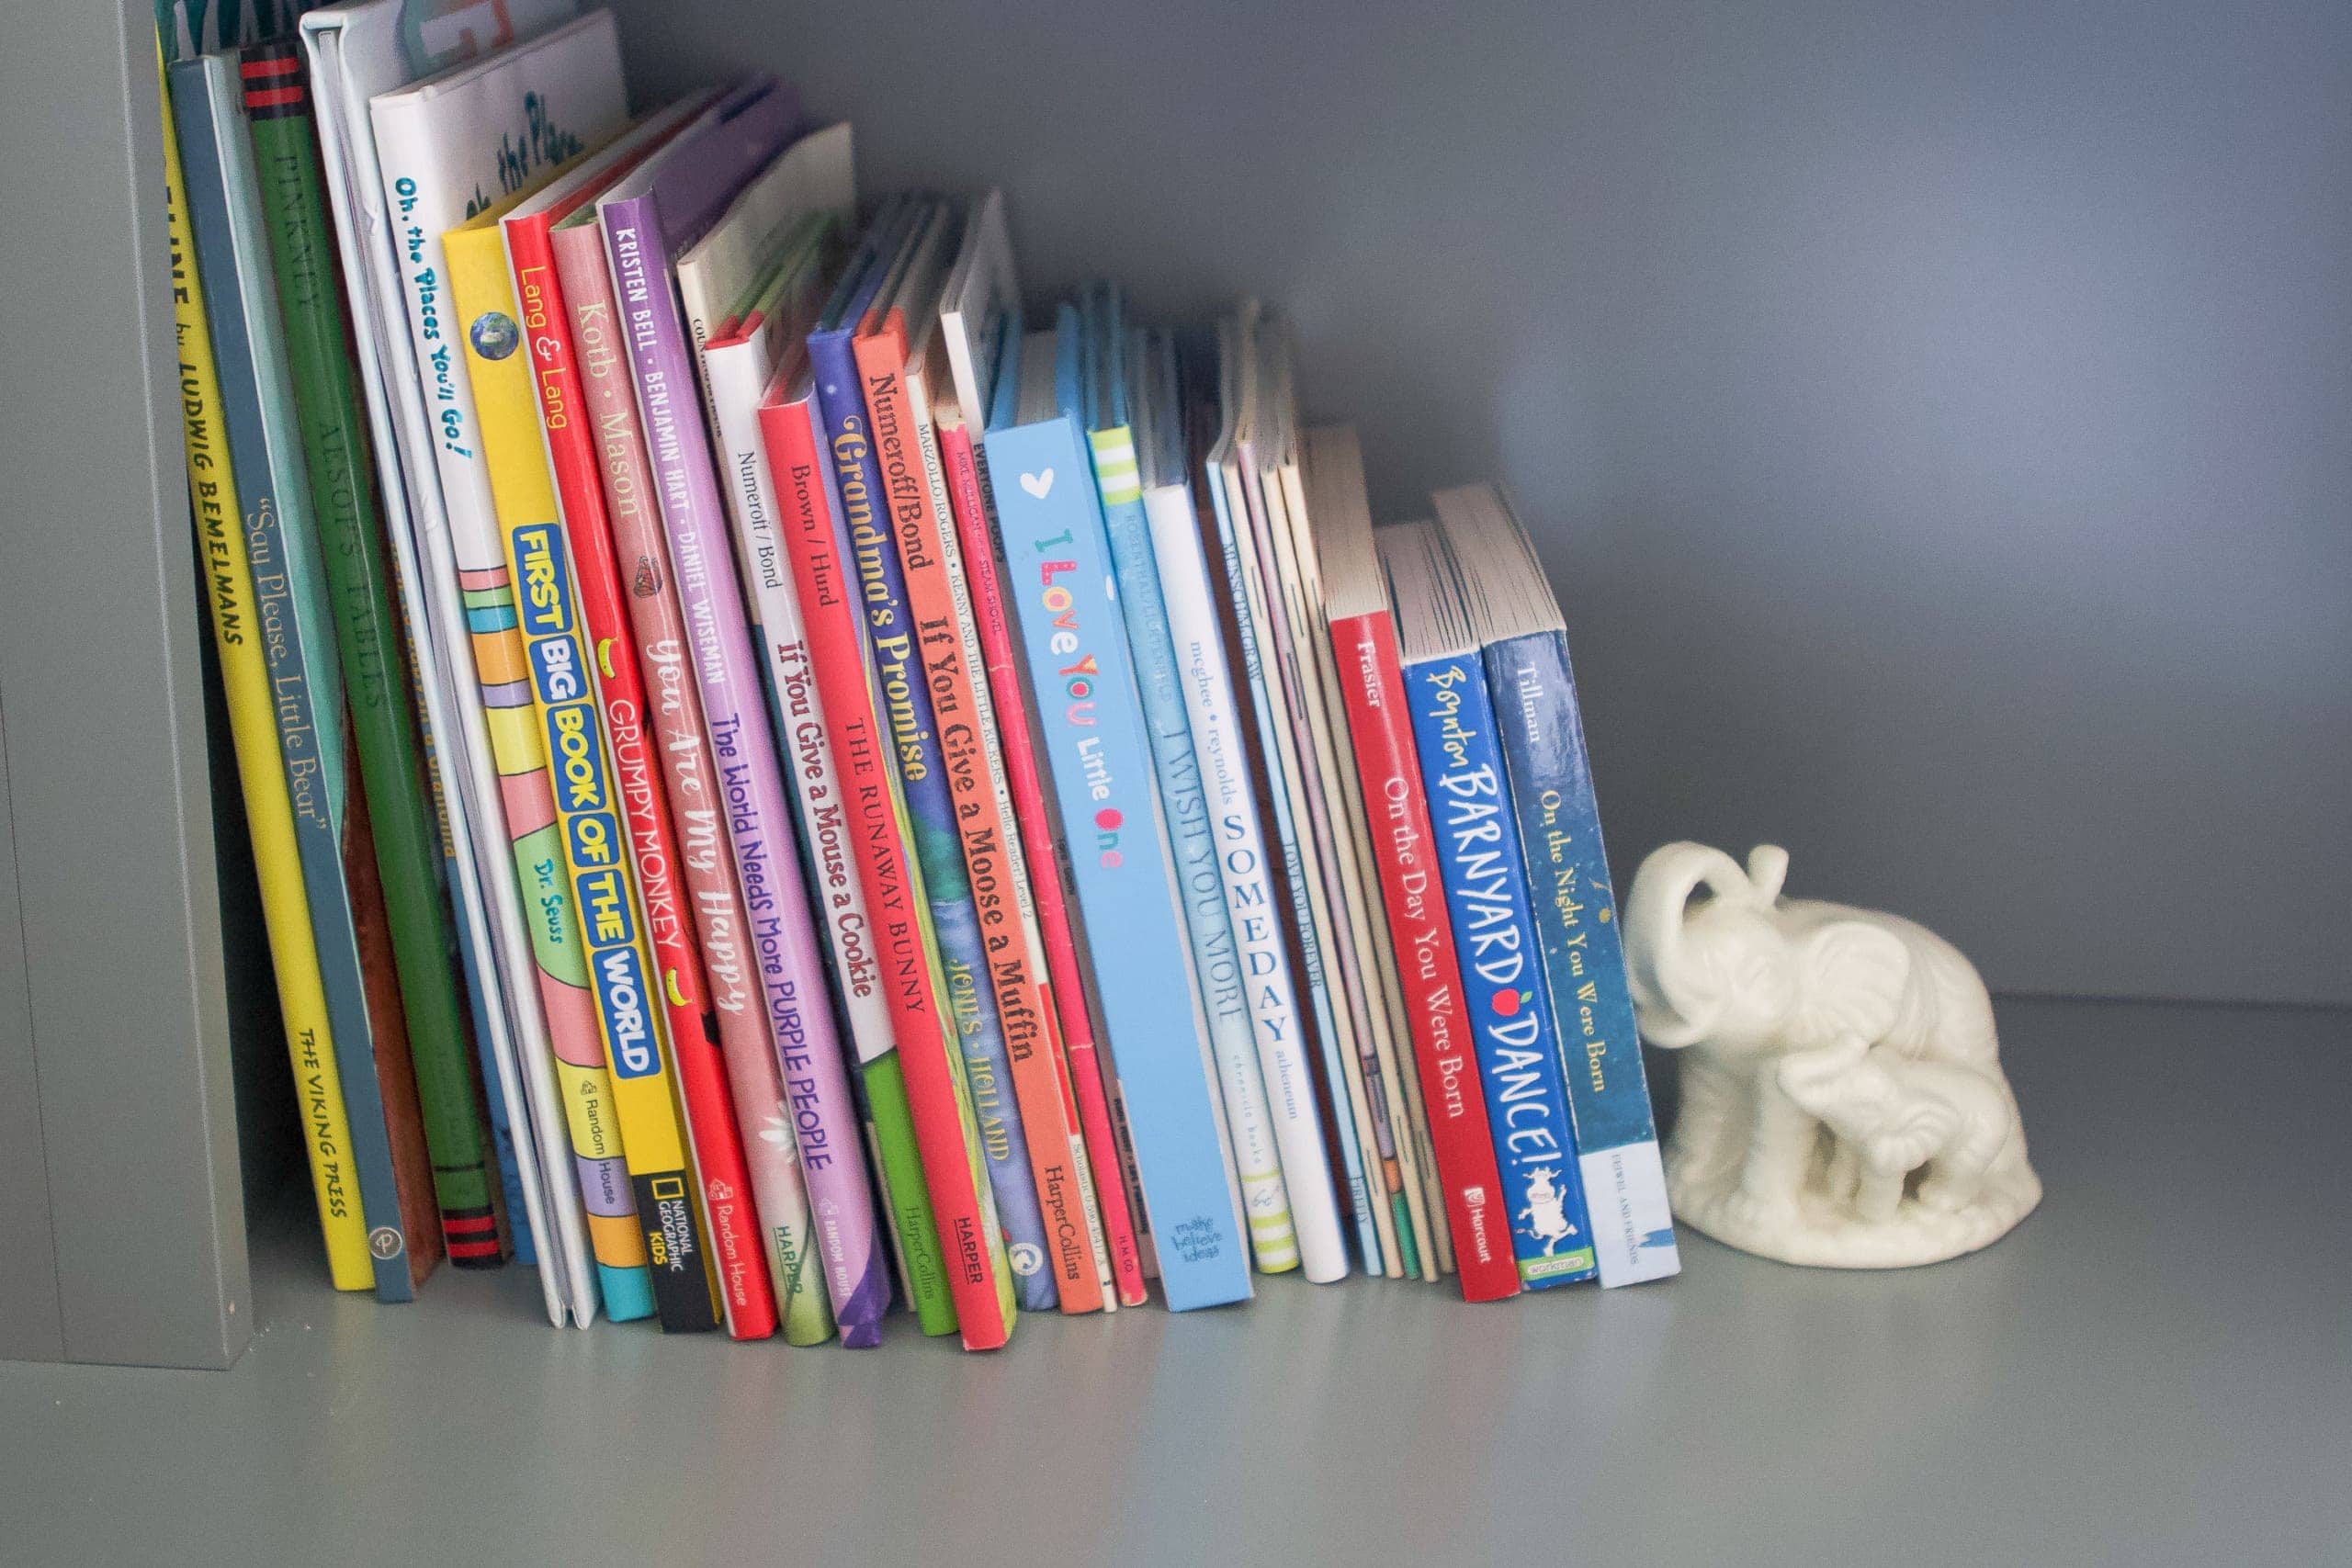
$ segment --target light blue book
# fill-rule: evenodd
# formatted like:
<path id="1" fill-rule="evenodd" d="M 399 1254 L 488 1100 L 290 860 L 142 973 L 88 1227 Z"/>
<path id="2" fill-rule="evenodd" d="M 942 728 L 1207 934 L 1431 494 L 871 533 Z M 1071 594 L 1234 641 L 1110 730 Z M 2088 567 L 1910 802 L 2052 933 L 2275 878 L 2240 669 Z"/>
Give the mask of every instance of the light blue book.
<path id="1" fill-rule="evenodd" d="M 1169 467 L 1159 430 L 1137 427 L 1152 409 L 1148 389 L 1131 386 L 1145 356 L 1139 331 L 1130 342 L 1123 299 L 1114 285 L 1102 284 L 1084 289 L 1079 310 L 1081 416 L 1087 434 L 1137 689 L 1175 861 L 1178 887 L 1208 1028 L 1253 1254 L 1261 1272 L 1284 1272 L 1298 1267 L 1299 1250 L 1264 1083 L 1251 1032 L 1248 987 L 1226 902 L 1215 828 L 1179 676 L 1171 626 L 1160 583 L 1144 495 L 1142 434 L 1152 436 L 1154 468 Z M 1172 386 L 1164 418 L 1173 423 Z M 1181 438 L 1173 470 L 1182 475 Z"/>
<path id="2" fill-rule="evenodd" d="M 1129 1127 L 1166 1303 L 1175 1311 L 1246 1300 L 1252 1292 L 1241 1204 L 1186 927 L 1091 451 L 1080 417 L 1082 346 L 1077 311 L 1064 306 L 1058 328 L 1010 344 L 984 439 L 1001 537 L 1043 747 L 1061 818 L 1121 1103 Z"/>

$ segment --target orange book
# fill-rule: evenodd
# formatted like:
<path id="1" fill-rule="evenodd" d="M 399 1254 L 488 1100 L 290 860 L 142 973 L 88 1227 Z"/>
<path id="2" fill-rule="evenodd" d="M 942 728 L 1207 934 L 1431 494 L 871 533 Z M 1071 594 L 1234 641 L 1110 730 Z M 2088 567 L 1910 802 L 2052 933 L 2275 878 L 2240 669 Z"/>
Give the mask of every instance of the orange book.
<path id="1" fill-rule="evenodd" d="M 967 595 L 929 400 L 928 387 L 947 383 L 944 354 L 937 345 L 935 298 L 925 298 L 911 342 L 904 311 L 897 307 L 857 336 L 853 347 L 877 431 L 888 423 L 915 432 L 924 482 L 887 499 L 945 768 L 1041 1213 L 1048 1269 L 1063 1313 L 1101 1311 L 1108 1301 L 1108 1256 L 1084 1142 L 1060 1067 L 1046 971 Z M 1027 1259 L 1012 1258 L 1016 1275 Z"/>

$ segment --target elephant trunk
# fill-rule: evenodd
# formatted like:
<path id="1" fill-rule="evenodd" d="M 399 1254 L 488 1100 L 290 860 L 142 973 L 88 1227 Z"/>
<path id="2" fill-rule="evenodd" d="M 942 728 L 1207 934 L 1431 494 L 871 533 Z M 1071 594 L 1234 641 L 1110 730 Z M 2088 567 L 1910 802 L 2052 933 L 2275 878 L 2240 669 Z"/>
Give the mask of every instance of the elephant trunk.
<path id="1" fill-rule="evenodd" d="M 1626 956 L 1641 1033 L 1657 1046 L 1675 1049 L 1694 1043 L 1711 1033 L 1723 998 L 1699 976 L 1683 938 L 1689 898 L 1703 884 L 1716 897 L 1748 897 L 1754 890 L 1744 869 L 1727 854 L 1710 847 L 1688 841 L 1667 844 L 1650 854 L 1638 870 L 1623 910 Z"/>

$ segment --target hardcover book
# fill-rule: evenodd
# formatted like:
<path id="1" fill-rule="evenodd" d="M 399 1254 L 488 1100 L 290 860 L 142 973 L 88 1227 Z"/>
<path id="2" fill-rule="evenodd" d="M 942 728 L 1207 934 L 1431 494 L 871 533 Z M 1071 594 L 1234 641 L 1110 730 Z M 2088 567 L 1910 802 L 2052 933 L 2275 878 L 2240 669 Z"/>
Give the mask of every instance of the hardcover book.
<path id="1" fill-rule="evenodd" d="M 199 275 L 206 281 L 222 398 L 223 425 L 243 505 L 246 550 L 277 715 L 278 747 L 326 1000 L 356 1201 L 366 1224 L 376 1292 L 383 1300 L 413 1299 L 406 1229 L 376 1062 L 378 1030 L 390 1030 L 385 1049 L 405 1050 L 398 1013 L 371 1010 L 360 932 L 382 935 L 382 912 L 356 905 L 349 875 L 351 857 L 372 853 L 351 831 L 344 694 L 310 502 L 252 150 L 245 132 L 234 56 L 215 53 L 168 70 Z"/>
<path id="2" fill-rule="evenodd" d="M 1218 328 L 1215 350 L 1216 436 L 1203 460 L 1227 582 L 1228 622 L 1242 657 L 1257 764 L 1265 776 L 1264 798 L 1271 807 L 1281 857 L 1280 882 L 1288 897 L 1290 940 L 1296 944 L 1295 971 L 1306 986 L 1319 1077 L 1318 1100 L 1336 1160 L 1336 1183 L 1345 1190 L 1365 1273 L 1384 1271 L 1383 1207 L 1374 1200 L 1363 1151 L 1371 1143 L 1359 1084 L 1351 1090 L 1347 1066 L 1355 1050 L 1345 998 L 1333 998 L 1339 977 L 1331 968 L 1331 944 L 1295 732 L 1286 708 L 1266 589 L 1259 563 L 1249 489 L 1256 471 L 1243 446 L 1259 423 L 1259 357 L 1253 344 L 1255 306 L 1247 304 Z"/>
<path id="3" fill-rule="evenodd" d="M 1440 1194 L 1464 1296 L 1472 1302 L 1506 1298 L 1520 1289 L 1490 1127 L 1471 1041 L 1452 925 L 1444 905 L 1435 835 L 1407 705 L 1395 626 L 1374 536 L 1353 433 L 1342 427 L 1317 434 L 1309 449 L 1316 492 L 1315 524 L 1321 557 L 1332 647 L 1342 676 L 1344 707 L 1362 796 L 1368 803 L 1379 893 L 1402 991 Z"/>
<path id="4" fill-rule="evenodd" d="M 915 412 L 908 398 L 908 315 L 934 313 L 942 272 L 954 254 L 961 218 L 947 205 L 934 202 L 910 230 L 902 257 L 844 344 L 821 332 L 811 338 L 811 358 L 842 459 L 843 433 L 863 436 L 860 479 L 877 505 L 861 514 L 851 476 L 840 475 L 865 605 L 869 651 L 884 701 L 971 1105 L 1017 1301 L 1023 1310 L 1048 1311 L 1059 1305 L 1055 1268 L 1050 1265 L 1039 1179 L 1050 1181 L 1067 1218 L 1068 1154 L 1034 1164 L 1007 1036 L 1035 1042 L 1035 999 L 1014 988 L 1010 1020 L 996 985 L 984 915 L 1004 916 L 1000 840 L 957 804 L 959 785 L 975 795 L 983 785 L 969 678 L 944 581 L 938 513 L 930 495 Z M 852 376 L 864 397 L 864 424 L 843 423 L 825 389 L 842 375 Z M 917 581 L 933 591 L 919 604 L 911 589 Z"/>
<path id="5" fill-rule="evenodd" d="M 491 1157 L 473 1087 L 472 1044 L 443 897 L 441 844 L 431 815 L 399 629 L 394 620 L 375 495 L 345 347 L 347 326 L 332 267 L 329 232 L 300 51 L 291 40 L 253 45 L 240 58 L 240 73 L 283 318 L 293 400 L 308 468 L 311 511 L 333 608 L 357 760 L 406 1032 L 406 1063 L 396 1042 L 379 1042 L 378 1062 L 402 1077 L 413 1068 L 429 1171 L 447 1253 L 460 1267 L 494 1266 L 503 1260 Z M 412 1283 L 430 1269 L 435 1248 L 417 1249 L 412 1237 Z"/>
<path id="6" fill-rule="evenodd" d="M 1062 817 L 1075 835 L 1069 848 L 1114 1065 L 1145 1195 L 1152 1246 L 1169 1306 L 1175 1311 L 1246 1300 L 1252 1292 L 1240 1200 L 1170 855 L 1089 448 L 1082 436 L 1076 313 L 1065 306 L 1060 329 L 1030 335 L 1002 370 L 985 437 L 990 479 L 1032 683 L 1032 694 Z"/>
<path id="7" fill-rule="evenodd" d="M 878 1242 L 870 1189 L 857 1155 L 859 1122 L 832 1010 L 775 741 L 695 384 L 692 352 L 670 273 L 670 258 L 707 230 L 744 183 L 793 141 L 800 118 L 790 90 L 763 77 L 728 93 L 707 120 L 610 188 L 598 202 L 621 335 L 635 388 L 674 581 L 691 639 L 691 666 L 704 710 L 729 838 L 751 925 L 753 958 L 787 1094 L 828 1289 L 845 1342 L 872 1343 L 888 1302 L 888 1277 Z"/>
<path id="8" fill-rule="evenodd" d="M 479 625 L 503 626 L 526 655 L 522 682 L 550 766 L 564 865 L 578 909 L 627 1161 L 662 1325 L 673 1333 L 709 1329 L 738 1304 L 723 1297 L 675 1083 L 673 1022 L 653 962 L 608 738 L 598 716 L 596 688 L 537 420 L 529 361 L 523 355 L 499 219 L 511 200 L 443 236 L 448 316 L 464 350 L 463 376 L 476 411 L 475 439 L 488 473 L 505 551 L 502 572 L 469 574 L 469 601 Z M 744 1328 L 772 1333 L 774 1307 L 764 1278 L 749 1273 Z M 741 1190 L 741 1148 L 730 1162 L 714 1149 L 723 1178 Z M 739 1258 L 753 1252 L 738 1235 L 729 1248 Z"/>
<path id="9" fill-rule="evenodd" d="M 348 1152 L 351 1141 L 278 738 L 270 672 L 262 646 L 239 487 L 222 433 L 223 400 L 206 297 L 197 263 L 177 128 L 158 54 L 157 83 L 165 101 L 163 126 L 165 197 L 186 464 L 209 611 L 311 1179 L 331 1279 L 336 1290 L 368 1291 L 375 1277 Z"/>
<path id="10" fill-rule="evenodd" d="M 1105 1307 L 1141 1304 L 1148 1296 L 1130 1197 L 1132 1158 L 1114 1122 L 1085 976 L 1062 827 L 1043 785 L 1024 667 L 1006 604 L 1004 565 L 979 441 L 1006 344 L 1020 336 L 1020 298 L 1001 192 L 990 191 L 978 207 L 943 296 L 939 335 L 949 362 L 953 389 L 933 382 L 933 401 L 944 466 L 947 471 L 956 536 L 987 683 L 1013 826 L 1007 835 L 1025 862 L 1013 872 L 1016 891 L 1025 885 L 1036 931 L 1031 945 L 1041 952 L 1050 1007 L 1046 1043 L 1070 1094 L 1078 1132 L 1073 1146 L 1088 1167 L 1105 1256 L 1101 1259 Z"/>
<path id="11" fill-rule="evenodd" d="M 1498 491 L 1483 485 L 1442 491 L 1434 497 L 1441 530 L 1464 581 L 1473 633 L 1482 641 L 1510 794 L 1532 887 L 1532 910 L 1551 992 L 1600 1281 L 1607 1288 L 1671 1276 L 1679 1270 L 1668 1193 L 1638 1041 L 1613 895 L 1562 615 L 1540 561 L 1516 515 Z"/>
<path id="12" fill-rule="evenodd" d="M 1461 962 L 1466 1020 L 1474 1040 L 1521 1286 L 1537 1290 L 1592 1277 L 1596 1270 L 1545 967 L 1529 905 L 1529 886 L 1480 650 L 1453 563 L 1433 524 L 1382 529 L 1376 538 L 1395 607 L 1407 701 L 1436 836 L 1438 868 Z"/>
<path id="13" fill-rule="evenodd" d="M 1082 406 L 1120 606 L 1174 859 L 1176 881 L 1208 1030 L 1253 1256 L 1261 1273 L 1285 1272 L 1299 1266 L 1300 1247 L 1252 1031 L 1247 988 L 1226 904 L 1216 840 L 1190 720 L 1179 681 L 1174 646 L 1152 544 L 1136 426 L 1141 419 L 1154 489 L 1188 507 L 1180 440 L 1159 441 L 1152 388 L 1141 385 L 1140 341 L 1131 342 L 1123 299 L 1114 286 L 1099 285 L 1084 290 L 1077 315 Z M 1171 364 L 1166 400 L 1173 401 Z"/>
<path id="14" fill-rule="evenodd" d="M 300 29 L 310 58 L 322 154 L 379 483 L 379 491 L 429 755 L 439 788 L 448 879 L 468 974 L 477 988 L 478 1045 L 486 1052 L 493 1127 L 504 1110 L 526 1222 L 514 1229 L 519 1252 L 526 1230 L 543 1261 L 538 1280 L 550 1322 L 588 1324 L 600 1305 L 582 1187 L 626 1193 L 616 1157 L 612 1182 L 587 1181 L 574 1161 L 552 1037 L 568 1028 L 573 1055 L 600 1058 L 582 981 L 559 977 L 576 964 L 540 920 L 528 922 L 448 539 L 442 497 L 368 108 L 372 96 L 571 17 L 570 1 L 362 0 L 305 13 Z"/>
<path id="15" fill-rule="evenodd" d="M 967 1348 L 990 1348 L 1009 1334 L 1020 1296 L 1003 1240 L 1004 1213 L 1017 1214 L 1021 1239 L 1037 1247 L 1041 1222 L 1003 1063 L 1004 1050 L 953 814 L 890 525 L 880 444 L 854 347 L 857 335 L 886 316 L 910 267 L 940 248 L 936 229 L 950 219 L 941 203 L 899 197 L 878 213 L 808 340 L 808 355 L 863 610 L 865 649 L 914 858 L 912 885 L 922 890 L 922 923 L 947 1032 L 944 1081 L 932 1085 L 936 1131 L 924 1134 L 925 1167 L 956 1292 L 959 1324 Z M 911 433 L 897 428 L 902 476 L 917 486 L 902 443 Z M 966 1155 L 958 1163 L 946 1113 L 950 1110 Z M 1042 1247 L 1023 1258 L 1042 1273 Z"/>

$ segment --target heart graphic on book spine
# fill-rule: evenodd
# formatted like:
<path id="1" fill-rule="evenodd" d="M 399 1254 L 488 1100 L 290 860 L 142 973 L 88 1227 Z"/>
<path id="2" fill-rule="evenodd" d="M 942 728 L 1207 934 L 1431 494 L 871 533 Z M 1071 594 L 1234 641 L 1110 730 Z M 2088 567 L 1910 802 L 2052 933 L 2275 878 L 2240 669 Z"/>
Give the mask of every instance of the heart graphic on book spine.
<path id="1" fill-rule="evenodd" d="M 1023 473 L 1019 476 L 1020 486 L 1032 497 L 1042 501 L 1048 495 L 1055 475 L 1055 469 L 1049 467 L 1038 474 Z"/>

